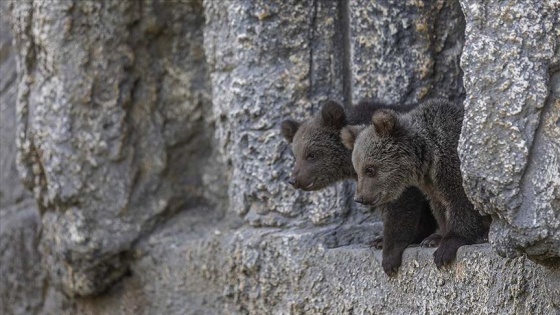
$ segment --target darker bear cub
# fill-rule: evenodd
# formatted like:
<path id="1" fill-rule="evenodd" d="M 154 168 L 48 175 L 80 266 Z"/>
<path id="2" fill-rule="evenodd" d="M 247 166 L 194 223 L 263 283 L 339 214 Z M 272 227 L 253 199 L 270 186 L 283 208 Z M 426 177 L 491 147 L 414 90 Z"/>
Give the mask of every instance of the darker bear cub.
<path id="1" fill-rule="evenodd" d="M 409 112 L 404 114 L 389 110 L 381 110 L 374 113 L 371 123 L 368 127 L 349 126 L 342 129 L 341 136 L 346 146 L 353 149 L 353 163 L 358 179 L 355 198 L 368 205 L 380 205 L 398 200 L 405 190 L 412 185 L 419 188 L 429 198 L 431 207 L 443 235 L 434 256 L 435 263 L 438 268 L 452 261 L 456 256 L 457 251 L 460 246 L 477 243 L 483 239 L 487 229 L 487 219 L 476 211 L 464 192 L 457 149 L 463 118 L 463 108 L 446 100 L 434 99 L 425 102 Z"/>
<path id="2" fill-rule="evenodd" d="M 352 164 L 352 151 L 344 146 L 339 135 L 343 127 L 350 125 L 366 123 L 377 110 L 391 107 L 385 105 L 368 102 L 361 102 L 346 113 L 341 105 L 333 101 L 328 101 L 315 117 L 303 122 L 288 120 L 282 121 L 281 132 L 284 137 L 291 145 L 295 160 L 295 165 L 288 182 L 295 187 L 306 191 L 319 190 L 340 181 L 347 179 L 356 179 L 357 175 Z M 429 205 L 421 192 L 415 188 L 405 189 L 403 194 L 393 202 L 384 206 L 383 213 L 384 229 L 382 242 L 377 239 L 377 244 L 383 246 L 383 267 L 385 272 L 390 275 L 396 272 L 402 261 L 402 253 L 407 246 L 414 243 L 418 243 L 436 229 L 437 224 L 430 211 Z M 409 110 L 410 108 L 401 107 L 400 110 Z"/>

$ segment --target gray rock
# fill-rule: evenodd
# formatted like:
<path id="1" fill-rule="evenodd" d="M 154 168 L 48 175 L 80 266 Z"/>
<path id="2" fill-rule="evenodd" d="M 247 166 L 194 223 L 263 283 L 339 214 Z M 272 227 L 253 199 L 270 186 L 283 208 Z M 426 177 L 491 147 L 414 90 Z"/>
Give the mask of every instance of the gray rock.
<path id="1" fill-rule="evenodd" d="M 351 82 L 351 94 L 354 100 L 373 99 L 388 103 L 408 103 L 417 102 L 428 97 L 444 97 L 459 101 L 464 100 L 464 90 L 462 80 L 462 71 L 459 65 L 464 39 L 464 20 L 459 3 L 455 1 L 394 0 L 384 1 L 354 0 L 349 2 L 349 39 Z"/>
<path id="2" fill-rule="evenodd" d="M 383 228 L 371 213 L 363 213 L 352 204 L 352 183 L 343 183 L 321 192 L 307 193 L 292 190 L 285 183 L 293 160 L 277 124 L 286 117 L 304 119 L 316 113 L 328 97 L 349 104 L 364 98 L 407 103 L 438 95 L 461 101 L 465 96 L 458 59 L 463 47 L 465 23 L 457 1 L 441 1 L 211 0 L 155 1 L 11 1 L 9 7 L 16 50 L 12 50 L 3 13 L 0 17 L 1 104 L 0 261 L 0 313 L 12 314 L 265 314 L 269 313 L 490 314 L 552 314 L 560 312 L 560 274 L 552 259 L 558 250 L 558 140 L 559 95 L 557 13 L 552 3 L 513 3 L 510 9 L 468 0 L 461 2 L 468 22 L 463 65 L 466 71 L 467 117 L 461 147 L 466 188 L 476 205 L 495 218 L 491 238 L 498 253 L 527 252 L 514 259 L 499 257 L 488 244 L 460 248 L 457 262 L 445 270 L 434 269 L 432 249 L 408 248 L 397 278 L 388 278 L 381 269 L 381 252 L 368 246 Z M 16 179 L 16 170 L 38 203 L 40 212 Z M 17 51 L 18 75 L 14 72 L 14 51 Z M 541 266 L 528 258 L 548 263 Z M 521 19 L 513 28 L 510 20 Z"/>
<path id="3" fill-rule="evenodd" d="M 32 196 L 24 187 L 20 182 L 15 159 L 17 150 L 15 145 L 16 131 L 16 109 L 17 87 L 16 54 L 12 44 L 12 37 L 8 20 L 8 9 L 6 3 L 2 2 L 0 6 L 0 114 L 0 208 L 8 207 Z"/>
<path id="4" fill-rule="evenodd" d="M 467 20 L 466 43 L 462 59 L 462 66 L 465 72 L 466 102 L 466 114 L 459 148 L 464 176 L 464 186 L 471 200 L 480 211 L 492 215 L 493 219 L 490 235 L 490 240 L 497 252 L 505 256 L 512 257 L 526 253 L 531 258 L 545 263 L 560 259 L 560 47 L 560 4 L 552 1 L 513 1 L 504 6 L 497 3 L 463 0 L 461 4 Z"/>
<path id="5" fill-rule="evenodd" d="M 15 51 L 12 44 L 12 38 L 7 18 L 7 7 L 5 2 L 0 2 L 0 279 L 0 314 L 33 314 L 38 312 L 43 304 L 43 289 L 45 288 L 46 274 L 40 264 L 41 259 L 37 246 L 40 228 L 40 219 L 36 204 L 30 193 L 25 189 L 20 181 L 16 167 L 16 146 L 15 142 L 16 130 L 15 124 L 16 110 L 17 80 Z"/>
<path id="6" fill-rule="evenodd" d="M 31 199 L 12 205 L 0 208 L 0 273 L 2 281 L 0 281 L 0 314 L 37 314 L 43 305 L 43 291 L 47 286 L 46 273 L 40 264 L 41 258 L 37 246 L 39 240 L 40 220 L 35 201 Z"/>
<path id="7" fill-rule="evenodd" d="M 315 225 L 323 225 L 349 219 L 359 221 L 360 214 L 351 203 L 352 187 L 345 183 L 319 192 L 306 193 L 294 190 L 285 183 L 292 165 L 292 157 L 278 131 L 280 121 L 288 117 L 302 120 L 317 112 L 324 100 L 331 98 L 348 103 L 352 100 L 372 98 L 391 103 L 417 101 L 427 96 L 436 95 L 462 99 L 463 91 L 459 58 L 463 42 L 464 21 L 458 3 L 407 2 L 391 1 L 381 4 L 369 1 L 352 1 L 348 4 L 334 1 L 256 1 L 241 0 L 224 2 L 210 1 L 205 2 L 207 22 L 205 30 L 205 44 L 212 80 L 214 112 L 216 116 L 219 147 L 226 164 L 231 166 L 229 191 L 230 209 L 242 216 L 254 226 L 303 226 L 308 220 Z"/>
<path id="8" fill-rule="evenodd" d="M 219 172 L 213 153 L 210 96 L 202 39 L 203 12 L 201 1 L 185 1 L 170 7 L 158 1 L 112 1 L 107 2 L 81 1 L 46 2 L 42 1 L 13 1 L 11 11 L 19 60 L 18 131 L 18 167 L 24 183 L 33 191 L 42 212 L 43 232 L 40 243 L 44 264 L 54 284 L 65 290 L 68 295 L 88 295 L 100 293 L 123 275 L 128 267 L 128 253 L 134 242 L 147 233 L 159 222 L 167 219 L 180 208 L 186 211 L 193 205 L 224 203 L 222 195 L 211 193 L 223 191 L 224 182 L 217 179 Z"/>
<path id="9" fill-rule="evenodd" d="M 219 225 L 206 226 L 207 232 L 196 237 L 180 232 L 192 221 L 183 214 L 159 233 L 153 233 L 148 242 L 139 245 L 139 258 L 133 265 L 131 274 L 105 295 L 78 303 L 76 311 L 86 314 L 357 314 L 556 314 L 560 309 L 560 270 L 543 267 L 522 256 L 514 259 L 503 258 L 495 254 L 488 244 L 462 247 L 459 251 L 457 262 L 443 270 L 437 270 L 433 263 L 433 249 L 414 247 L 405 250 L 403 266 L 395 278 L 388 278 L 381 268 L 381 251 L 364 246 L 361 240 L 346 243 L 347 235 L 341 233 L 340 246 L 327 246 L 326 240 L 333 245 L 333 228 L 317 227 L 287 231 L 275 228 L 246 228 L 231 230 Z M 368 232 L 372 234 L 379 233 L 379 227 L 372 226 Z"/>
<path id="10" fill-rule="evenodd" d="M 340 22 L 338 16 L 338 5 L 336 1 L 269 1 L 236 0 L 227 2 L 205 1 L 206 24 L 205 33 L 205 47 L 212 81 L 214 114 L 217 122 L 216 134 L 221 155 L 229 167 L 229 209 L 242 216 L 253 226 L 300 226 L 310 223 L 322 225 L 339 221 L 349 213 L 349 188 L 343 184 L 319 192 L 307 193 L 295 190 L 286 183 L 293 161 L 287 145 L 282 139 L 279 130 L 281 120 L 287 118 L 306 119 L 320 108 L 321 102 L 329 98 L 342 99 L 342 58 L 336 31 Z"/>

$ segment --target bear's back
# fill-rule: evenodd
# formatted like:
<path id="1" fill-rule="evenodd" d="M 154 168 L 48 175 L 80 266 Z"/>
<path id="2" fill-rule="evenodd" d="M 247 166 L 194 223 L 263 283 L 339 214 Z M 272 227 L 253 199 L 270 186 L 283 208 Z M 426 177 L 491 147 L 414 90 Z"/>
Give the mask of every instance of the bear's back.
<path id="1" fill-rule="evenodd" d="M 451 150 L 456 151 L 461 130 L 464 111 L 461 105 L 456 104 L 450 101 L 443 99 L 432 99 L 425 102 L 415 109 L 410 114 L 415 116 L 419 130 L 427 142 L 434 146 L 434 149 L 445 150 Z"/>
<path id="2" fill-rule="evenodd" d="M 378 110 L 383 109 L 391 109 L 397 112 L 401 113 L 405 113 L 410 111 L 419 105 L 417 104 L 405 104 L 391 105 L 370 101 L 362 101 L 357 104 L 351 107 L 347 112 L 347 121 L 349 125 L 362 125 L 371 123 L 373 114 Z"/>

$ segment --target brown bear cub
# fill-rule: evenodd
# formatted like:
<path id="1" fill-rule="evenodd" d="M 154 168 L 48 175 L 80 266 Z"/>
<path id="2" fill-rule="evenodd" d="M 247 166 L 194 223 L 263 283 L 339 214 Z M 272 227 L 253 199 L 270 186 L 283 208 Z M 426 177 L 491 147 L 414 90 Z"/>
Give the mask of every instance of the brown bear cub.
<path id="1" fill-rule="evenodd" d="M 390 110 L 381 110 L 374 113 L 370 126 L 348 126 L 342 130 L 341 137 L 347 148 L 353 148 L 352 161 L 358 176 L 355 199 L 372 206 L 385 204 L 398 200 L 405 190 L 412 186 L 418 187 L 428 198 L 434 215 L 443 234 L 438 248 L 434 254 L 435 265 L 439 268 L 455 259 L 458 247 L 479 242 L 483 239 L 487 229 L 486 218 L 477 213 L 464 192 L 457 149 L 463 118 L 463 108 L 446 100 L 436 99 L 426 101 L 407 113 L 400 113 Z"/>
<path id="2" fill-rule="evenodd" d="M 392 108 L 385 105 L 367 102 L 362 102 L 352 108 L 347 115 L 342 106 L 334 101 L 329 101 L 322 108 L 318 115 L 302 123 L 292 120 L 282 121 L 281 132 L 284 137 L 291 145 L 295 160 L 295 165 L 288 182 L 296 188 L 309 191 L 322 189 L 339 181 L 358 178 L 352 164 L 352 151 L 344 146 L 340 137 L 341 129 L 350 124 L 363 124 L 368 122 L 374 112 L 381 109 Z M 389 275 L 395 274 L 401 264 L 403 250 L 411 244 L 418 243 L 436 230 L 437 224 L 430 211 L 428 202 L 420 191 L 415 188 L 406 189 L 401 197 L 383 207 L 383 217 L 384 227 L 383 238 L 376 240 L 375 246 L 383 247 L 383 260 L 382 264 L 385 272 Z M 411 110 L 403 107 L 398 110 Z"/>

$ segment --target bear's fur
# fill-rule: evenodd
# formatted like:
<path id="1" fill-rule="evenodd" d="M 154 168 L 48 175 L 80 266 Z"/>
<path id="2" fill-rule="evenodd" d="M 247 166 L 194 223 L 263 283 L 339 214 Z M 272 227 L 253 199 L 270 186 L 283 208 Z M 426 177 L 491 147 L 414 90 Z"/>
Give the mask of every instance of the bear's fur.
<path id="1" fill-rule="evenodd" d="M 477 213 L 464 192 L 457 149 L 463 118 L 463 108 L 446 100 L 434 99 L 424 102 L 406 114 L 384 109 L 374 112 L 370 126 L 346 126 L 341 133 L 342 140 L 347 147 L 353 149 L 352 160 L 358 177 L 355 198 L 365 204 L 374 206 L 394 202 L 411 186 L 417 187 L 429 198 L 431 207 L 443 235 L 434 254 L 435 265 L 439 268 L 453 260 L 459 247 L 463 245 L 473 244 L 482 241 L 487 230 L 486 219 Z M 438 234 L 428 237 L 427 242 L 437 240 Z"/>
<path id="2" fill-rule="evenodd" d="M 353 107 L 347 115 L 342 105 L 330 100 L 322 108 L 320 112 L 313 118 L 303 122 L 288 120 L 282 121 L 281 132 L 284 137 L 291 145 L 295 160 L 295 165 L 289 181 L 294 187 L 308 191 L 319 190 L 342 180 L 358 178 L 352 164 L 352 151 L 345 147 L 340 138 L 341 129 L 350 124 L 362 124 L 369 121 L 374 112 L 381 109 L 393 108 L 386 105 L 368 102 L 362 102 Z M 428 202 L 420 191 L 415 188 L 411 188 L 394 202 L 383 207 L 389 209 L 382 209 L 384 226 L 383 238 L 376 240 L 374 246 L 383 248 L 383 268 L 388 275 L 396 272 L 402 261 L 402 253 L 408 245 L 421 242 L 424 238 L 435 231 L 437 224 L 430 211 Z M 399 110 L 408 111 L 411 107 L 400 107 Z"/>

